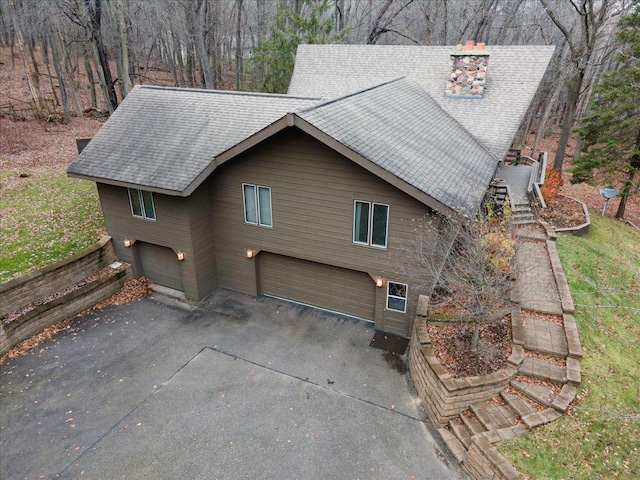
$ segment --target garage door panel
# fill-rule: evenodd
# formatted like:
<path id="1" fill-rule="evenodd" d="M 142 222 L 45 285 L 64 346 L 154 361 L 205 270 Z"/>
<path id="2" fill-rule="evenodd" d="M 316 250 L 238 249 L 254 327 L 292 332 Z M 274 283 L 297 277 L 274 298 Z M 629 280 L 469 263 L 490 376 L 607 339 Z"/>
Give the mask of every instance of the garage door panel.
<path id="1" fill-rule="evenodd" d="M 142 274 L 155 283 L 179 290 L 183 290 L 183 285 L 181 267 L 175 253 L 169 248 L 144 242 L 136 242 L 135 246 L 138 250 L 139 257 L 142 269 Z"/>
<path id="2" fill-rule="evenodd" d="M 368 274 L 351 270 L 285 256 L 262 252 L 259 257 L 261 293 L 265 293 L 372 320 L 375 312 L 375 286 Z"/>

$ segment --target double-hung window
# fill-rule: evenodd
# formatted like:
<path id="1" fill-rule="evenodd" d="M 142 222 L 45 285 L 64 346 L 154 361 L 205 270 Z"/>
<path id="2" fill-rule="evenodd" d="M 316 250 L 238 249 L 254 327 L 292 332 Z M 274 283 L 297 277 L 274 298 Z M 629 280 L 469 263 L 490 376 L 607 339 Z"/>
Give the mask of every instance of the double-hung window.
<path id="1" fill-rule="evenodd" d="M 396 311 L 396 312 L 405 313 L 407 305 L 407 297 L 408 287 L 406 284 L 389 281 L 387 283 L 387 310 Z"/>
<path id="2" fill-rule="evenodd" d="M 354 216 L 353 239 L 353 243 L 385 248 L 387 245 L 387 238 L 389 211 L 389 206 L 385 204 L 358 200 L 354 200 Z"/>
<path id="3" fill-rule="evenodd" d="M 243 183 L 243 192 L 244 214 L 245 223 L 269 227 L 272 227 L 271 191 L 270 187 L 252 185 Z"/>
<path id="4" fill-rule="evenodd" d="M 152 192 L 136 189 L 128 188 L 128 194 L 130 202 L 131 212 L 134 217 L 150 220 L 156 220 L 156 216 Z"/>

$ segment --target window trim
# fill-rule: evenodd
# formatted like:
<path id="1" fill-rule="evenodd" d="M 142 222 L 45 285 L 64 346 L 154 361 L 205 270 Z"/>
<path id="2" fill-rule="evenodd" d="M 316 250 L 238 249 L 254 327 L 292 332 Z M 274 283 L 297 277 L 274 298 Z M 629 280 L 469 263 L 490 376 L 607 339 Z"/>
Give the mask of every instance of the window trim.
<path id="1" fill-rule="evenodd" d="M 157 217 L 156 213 L 155 202 L 153 196 L 153 192 L 145 190 L 134 188 L 129 188 L 128 186 L 127 190 L 130 206 L 131 215 L 135 218 L 137 218 L 155 222 Z M 138 191 L 138 205 L 143 215 L 139 215 L 135 214 L 134 209 L 134 202 L 131 195 L 132 190 Z M 143 195 L 145 192 L 149 194 L 153 211 L 153 216 L 148 215 L 146 209 Z"/>
<path id="2" fill-rule="evenodd" d="M 261 185 L 246 183 L 242 182 L 243 206 L 244 224 L 261 226 L 268 228 L 273 228 L 273 215 L 272 202 L 271 187 Z M 271 223 L 264 223 L 261 217 L 260 210 L 260 194 L 259 196 L 260 189 L 265 189 L 268 191 L 269 209 Z M 245 186 L 253 187 L 253 199 L 249 198 L 249 201 L 253 200 L 253 204 L 256 212 L 256 221 L 252 222 L 247 219 L 247 196 L 245 192 Z"/>
<path id="3" fill-rule="evenodd" d="M 354 199 L 353 208 L 353 219 L 352 242 L 357 245 L 369 246 L 374 248 L 387 249 L 388 245 L 389 222 L 390 208 L 389 204 L 378 202 L 374 202 L 362 200 Z M 385 234 L 384 245 L 373 244 L 374 211 L 376 206 L 381 206 L 386 207 Z M 356 211 L 358 203 L 367 204 L 369 207 L 367 229 L 367 242 L 364 242 L 356 240 L 357 225 L 356 224 Z"/>
<path id="4" fill-rule="evenodd" d="M 385 307 L 386 310 L 399 313 L 406 313 L 407 308 L 408 296 L 408 284 L 403 283 L 389 280 L 387 282 L 387 287 Z M 390 295 L 390 285 L 393 284 L 404 286 L 405 292 L 405 296 L 401 297 L 394 295 Z M 398 310 L 394 308 L 389 307 L 389 298 L 400 299 L 404 301 L 404 305 L 403 310 Z"/>

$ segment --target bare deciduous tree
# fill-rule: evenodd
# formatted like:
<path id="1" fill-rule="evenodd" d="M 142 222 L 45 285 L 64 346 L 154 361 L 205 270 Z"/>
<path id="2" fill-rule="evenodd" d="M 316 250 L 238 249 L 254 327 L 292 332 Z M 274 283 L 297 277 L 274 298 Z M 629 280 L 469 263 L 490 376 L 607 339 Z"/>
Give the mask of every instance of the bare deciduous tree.
<path id="1" fill-rule="evenodd" d="M 434 304 L 446 302 L 454 306 L 464 320 L 473 323 L 474 328 L 470 349 L 472 355 L 477 355 L 480 327 L 484 324 L 497 321 L 506 315 L 513 283 L 516 254 L 516 247 L 508 227 L 508 218 L 499 217 L 494 214 L 482 214 L 466 224 L 457 219 L 438 217 L 425 217 L 415 224 L 415 249 L 411 254 L 415 260 L 415 264 L 408 273 L 413 282 L 420 284 L 422 280 L 436 278 L 434 293 Z M 438 231 L 440 235 L 433 235 L 433 229 Z M 429 284 L 424 284 L 425 289 L 429 289 Z"/>

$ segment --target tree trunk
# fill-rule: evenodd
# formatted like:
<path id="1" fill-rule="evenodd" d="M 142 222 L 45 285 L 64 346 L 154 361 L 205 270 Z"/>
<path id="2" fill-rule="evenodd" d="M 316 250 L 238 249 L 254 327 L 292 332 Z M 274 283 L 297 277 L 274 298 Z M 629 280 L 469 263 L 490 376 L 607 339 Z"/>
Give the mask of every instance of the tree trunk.
<path id="1" fill-rule="evenodd" d="M 243 67 L 242 34 L 241 25 L 243 0 L 236 0 L 237 4 L 236 32 L 236 90 L 240 90 L 243 74 Z"/>
<path id="2" fill-rule="evenodd" d="M 471 352 L 474 356 L 477 354 L 479 338 L 480 328 L 480 323 L 476 321 L 474 323 L 474 328 L 471 343 Z"/>
<path id="3" fill-rule="evenodd" d="M 190 12 L 193 22 L 192 26 L 193 30 L 192 41 L 195 46 L 201 69 L 204 87 L 208 89 L 214 89 L 214 84 L 207 49 L 205 45 L 204 30 L 204 25 L 206 18 L 207 11 L 206 7 L 208 2 L 201 0 L 196 4 L 195 2 L 189 7 L 194 9 Z"/>
<path id="4" fill-rule="evenodd" d="M 635 153 L 631 159 L 627 177 L 621 193 L 621 197 L 617 212 L 614 218 L 623 219 L 625 214 L 627 199 L 631 191 L 631 189 L 636 172 L 640 169 L 640 154 Z M 640 130 L 638 130 L 634 147 L 636 151 L 640 151 Z"/>
<path id="5" fill-rule="evenodd" d="M 124 11 L 124 5 L 122 0 L 118 0 L 116 7 L 116 22 L 118 35 L 120 55 L 117 62 L 117 66 L 119 81 L 119 85 L 122 99 L 124 99 L 128 94 L 132 87 L 129 68 L 129 52 L 127 36 L 127 29 Z"/>
<path id="6" fill-rule="evenodd" d="M 534 142 L 532 149 L 532 156 L 537 155 L 540 141 L 543 137 L 547 124 L 553 108 L 557 105 L 560 95 L 562 88 L 562 83 L 560 80 L 555 87 L 551 96 L 551 99 L 545 105 L 542 117 L 538 123 L 536 134 Z"/>
<path id="7" fill-rule="evenodd" d="M 102 38 L 101 28 L 102 0 L 94 0 L 96 4 L 92 4 L 91 0 L 85 0 L 85 5 L 89 13 L 91 37 L 94 48 L 94 57 L 96 61 L 96 69 L 100 68 L 102 74 L 100 78 L 105 99 L 109 112 L 113 113 L 118 106 L 118 102 L 113 79 L 111 74 L 108 57 Z"/>
<path id="8" fill-rule="evenodd" d="M 56 72 L 64 113 L 65 120 L 69 122 L 70 118 L 71 118 L 65 77 L 60 59 L 58 43 L 56 40 L 52 44 L 52 54 L 54 66 Z"/>
<path id="9" fill-rule="evenodd" d="M 614 218 L 620 219 L 624 219 L 626 208 L 627 199 L 630 193 L 633 180 L 635 176 L 635 170 L 631 168 L 628 172 L 627 180 L 626 178 L 620 197 L 620 200 L 618 208 Z"/>
<path id="10" fill-rule="evenodd" d="M 90 53 L 87 47 L 85 45 L 83 58 L 84 66 L 88 81 L 90 90 L 91 102 L 91 107 L 97 108 L 97 97 L 95 85 L 95 79 L 93 74 L 93 70 L 91 66 L 90 57 Z"/>
<path id="11" fill-rule="evenodd" d="M 33 102 L 33 107 L 35 115 L 37 116 L 41 115 L 43 108 L 43 100 L 39 85 L 39 73 L 37 70 L 33 71 L 33 63 L 30 63 L 27 58 L 27 54 L 25 50 L 24 40 L 22 32 L 18 25 L 18 21 L 16 18 L 14 23 L 15 27 L 16 42 L 19 48 L 23 65 L 26 72 L 28 86 Z"/>
<path id="12" fill-rule="evenodd" d="M 48 40 L 46 36 L 42 33 L 42 47 L 43 59 L 47 70 L 47 74 L 49 79 L 49 85 L 53 94 L 55 103 L 57 106 L 61 104 L 58 99 L 54 82 L 54 76 L 51 71 L 50 65 L 49 52 L 49 44 L 54 43 L 50 40 Z"/>
<path id="13" fill-rule="evenodd" d="M 573 129 L 575 113 L 580 94 L 580 91 L 584 74 L 584 70 L 579 70 L 571 79 L 568 86 L 569 88 L 569 95 L 566 103 L 567 107 L 562 125 L 562 129 L 554 161 L 553 168 L 556 169 L 561 170 L 562 168 L 569 137 Z"/>

